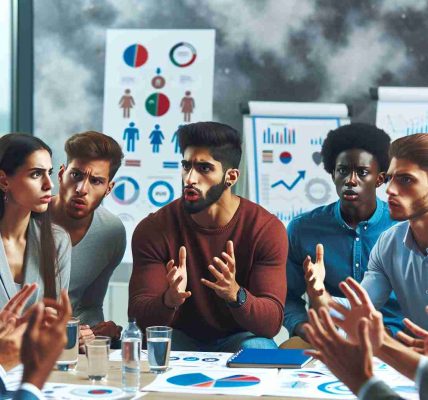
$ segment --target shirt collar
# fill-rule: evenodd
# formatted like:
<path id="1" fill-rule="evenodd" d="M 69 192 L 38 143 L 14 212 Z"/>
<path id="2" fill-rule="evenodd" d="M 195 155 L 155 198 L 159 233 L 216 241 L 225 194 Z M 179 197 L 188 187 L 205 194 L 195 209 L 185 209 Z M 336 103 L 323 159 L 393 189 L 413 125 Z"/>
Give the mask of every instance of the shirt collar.
<path id="1" fill-rule="evenodd" d="M 377 224 L 382 218 L 385 205 L 386 204 L 376 197 L 376 209 L 372 216 L 366 221 L 361 221 L 357 226 L 363 226 L 369 228 Z M 349 230 L 354 228 L 349 227 L 343 219 L 340 209 L 340 198 L 336 203 L 334 209 L 334 214 L 336 219 L 340 225 L 348 228 Z"/>
<path id="2" fill-rule="evenodd" d="M 425 257 L 426 257 L 428 253 L 428 249 L 426 249 L 426 253 L 424 254 L 419 248 L 415 240 L 410 227 L 410 225 L 407 221 L 407 229 L 403 240 L 403 244 L 410 250 L 415 252 Z"/>

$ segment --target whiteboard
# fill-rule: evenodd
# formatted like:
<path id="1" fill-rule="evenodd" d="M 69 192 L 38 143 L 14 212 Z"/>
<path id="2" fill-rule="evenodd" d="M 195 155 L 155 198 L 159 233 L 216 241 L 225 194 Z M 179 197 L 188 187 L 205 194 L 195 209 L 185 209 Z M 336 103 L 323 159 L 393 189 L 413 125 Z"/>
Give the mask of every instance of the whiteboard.
<path id="1" fill-rule="evenodd" d="M 337 197 L 331 176 L 324 170 L 321 157 L 321 147 L 329 131 L 349 122 L 347 106 L 343 104 L 303 103 L 275 103 L 271 113 L 265 103 L 258 107 L 250 107 L 251 114 L 244 116 L 244 140 L 248 177 L 248 193 L 251 200 L 261 205 L 275 215 L 286 225 L 295 217 L 305 212 L 334 201 Z M 262 109 L 265 115 L 258 114 Z M 296 115 L 297 108 L 300 115 Z"/>

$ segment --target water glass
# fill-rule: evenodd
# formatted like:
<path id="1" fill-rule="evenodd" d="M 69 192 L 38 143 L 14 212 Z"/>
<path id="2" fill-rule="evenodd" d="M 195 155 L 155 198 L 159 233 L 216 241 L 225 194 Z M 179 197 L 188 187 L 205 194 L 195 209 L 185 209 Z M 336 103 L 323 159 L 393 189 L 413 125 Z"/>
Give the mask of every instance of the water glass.
<path id="1" fill-rule="evenodd" d="M 85 346 L 86 356 L 88 363 L 87 372 L 89 380 L 94 381 L 99 381 L 105 379 L 108 371 L 109 353 L 111 338 L 104 336 L 94 336 L 96 337 L 85 342 Z"/>
<path id="2" fill-rule="evenodd" d="M 56 363 L 57 369 L 63 371 L 73 371 L 77 364 L 78 359 L 79 337 L 79 319 L 73 318 L 67 322 L 66 330 L 67 336 L 67 343 L 64 349 L 58 359 Z"/>
<path id="3" fill-rule="evenodd" d="M 156 373 L 162 373 L 166 371 L 168 367 L 170 350 L 171 346 L 172 328 L 165 326 L 154 326 L 146 328 L 147 345 L 148 361 L 151 372 Z"/>

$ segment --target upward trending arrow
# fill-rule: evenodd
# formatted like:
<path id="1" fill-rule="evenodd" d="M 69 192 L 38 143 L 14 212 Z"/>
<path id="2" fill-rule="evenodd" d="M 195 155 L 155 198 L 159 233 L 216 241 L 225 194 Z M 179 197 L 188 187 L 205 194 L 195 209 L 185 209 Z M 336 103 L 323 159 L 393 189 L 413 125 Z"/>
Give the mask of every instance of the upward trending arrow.
<path id="1" fill-rule="evenodd" d="M 271 188 L 275 188 L 277 186 L 282 185 L 284 186 L 290 191 L 295 187 L 300 180 L 305 178 L 305 175 L 306 171 L 298 171 L 298 175 L 296 179 L 293 181 L 291 185 L 289 185 L 282 180 L 278 181 L 271 185 Z"/>

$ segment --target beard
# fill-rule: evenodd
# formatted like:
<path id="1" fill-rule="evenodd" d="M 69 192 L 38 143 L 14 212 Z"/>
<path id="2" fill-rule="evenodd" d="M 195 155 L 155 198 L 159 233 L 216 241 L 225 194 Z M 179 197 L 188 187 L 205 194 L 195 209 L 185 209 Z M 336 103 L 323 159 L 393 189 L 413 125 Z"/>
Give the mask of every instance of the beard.
<path id="1" fill-rule="evenodd" d="M 421 217 L 427 213 L 428 213 L 428 193 L 425 194 L 425 195 L 416 200 L 411 204 L 411 208 L 410 212 L 404 215 L 399 216 L 398 215 L 396 219 L 392 214 L 393 219 L 398 221 L 411 220 L 415 220 Z"/>
<path id="2" fill-rule="evenodd" d="M 223 193 L 226 188 L 223 181 L 218 184 L 211 187 L 206 193 L 205 197 L 201 197 L 196 201 L 190 202 L 185 200 L 184 195 L 184 187 L 183 190 L 183 204 L 186 211 L 191 214 L 194 214 L 204 210 L 219 200 Z"/>

